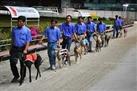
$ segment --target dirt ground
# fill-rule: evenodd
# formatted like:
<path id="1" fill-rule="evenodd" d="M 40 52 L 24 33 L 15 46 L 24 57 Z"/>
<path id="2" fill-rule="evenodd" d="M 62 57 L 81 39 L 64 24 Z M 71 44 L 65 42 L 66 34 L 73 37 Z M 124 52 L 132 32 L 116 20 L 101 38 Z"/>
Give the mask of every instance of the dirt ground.
<path id="1" fill-rule="evenodd" d="M 56 71 L 45 70 L 49 67 L 48 62 L 47 51 L 42 51 L 38 53 L 45 59 L 42 65 L 41 64 L 42 77 L 37 80 L 35 80 L 36 71 L 33 65 L 32 70 L 32 83 L 29 83 L 28 75 L 26 77 L 24 84 L 20 87 L 18 83 L 14 84 L 10 83 L 11 79 L 13 78 L 9 65 L 9 60 L 1 62 L 0 63 L 0 91 L 108 91 L 106 90 L 93 89 L 93 87 L 97 88 L 101 85 L 96 85 L 102 81 L 103 79 L 107 79 L 108 78 L 104 78 L 109 74 L 118 68 L 119 66 L 125 59 L 132 60 L 132 56 L 137 61 L 136 55 L 137 57 L 137 24 L 136 24 L 132 27 L 128 28 L 128 34 L 126 38 L 122 37 L 122 38 L 115 39 L 111 39 L 110 44 L 107 48 L 102 48 L 101 52 L 96 53 L 88 53 L 87 55 L 83 55 L 82 59 L 77 62 L 79 63 L 74 63 L 74 57 L 71 57 L 72 62 L 72 66 L 66 66 L 61 69 L 57 69 Z M 136 74 L 132 75 L 133 84 L 134 85 L 127 87 L 130 89 L 126 91 L 136 91 L 136 88 L 133 89 L 131 88 L 136 86 Z M 136 73 L 136 62 L 134 62 L 134 69 L 132 73 Z M 127 56 L 129 52 L 131 52 L 133 50 L 132 55 L 128 56 Z M 121 90 L 117 89 L 113 90 L 114 91 L 123 91 L 125 90 Z M 128 60 L 127 64 L 130 64 L 134 61 L 129 62 Z M 113 86 L 113 84 L 110 85 Z M 28 70 L 27 73 L 28 74 Z"/>

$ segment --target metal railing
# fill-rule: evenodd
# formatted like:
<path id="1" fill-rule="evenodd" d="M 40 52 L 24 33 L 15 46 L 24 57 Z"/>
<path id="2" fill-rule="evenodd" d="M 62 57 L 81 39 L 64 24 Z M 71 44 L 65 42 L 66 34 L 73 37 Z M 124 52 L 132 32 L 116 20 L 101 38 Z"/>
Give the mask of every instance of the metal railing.
<path id="1" fill-rule="evenodd" d="M 11 39 L 8 39 L 4 40 L 0 40 L 0 52 L 4 51 L 9 50 L 9 49 L 11 45 Z M 34 44 L 38 43 L 38 40 L 39 42 L 42 36 L 40 33 L 40 35 L 34 36 L 32 36 L 31 46 L 32 45 L 36 45 Z"/>

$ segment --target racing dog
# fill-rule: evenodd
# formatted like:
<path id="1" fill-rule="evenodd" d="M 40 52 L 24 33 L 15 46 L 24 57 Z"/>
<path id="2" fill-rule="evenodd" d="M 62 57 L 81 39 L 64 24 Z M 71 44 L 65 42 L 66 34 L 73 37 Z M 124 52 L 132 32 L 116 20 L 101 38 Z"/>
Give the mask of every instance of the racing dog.
<path id="1" fill-rule="evenodd" d="M 106 33 L 105 34 L 105 39 L 104 43 L 105 41 L 104 46 L 107 47 L 108 46 L 111 36 Z"/>
<path id="2" fill-rule="evenodd" d="M 121 38 L 122 36 L 122 30 L 121 28 L 118 32 L 118 37 Z"/>
<path id="3" fill-rule="evenodd" d="M 106 37 L 105 33 L 101 33 L 99 34 L 102 41 L 102 43 L 101 47 L 104 47 L 105 45 L 105 40 L 106 42 L 105 37 Z"/>
<path id="4" fill-rule="evenodd" d="M 127 29 L 125 27 L 124 32 L 124 39 L 127 35 Z"/>
<path id="5" fill-rule="evenodd" d="M 97 33 L 96 32 L 93 36 L 94 39 L 96 43 L 95 51 L 97 52 L 101 51 L 102 43 L 101 35 L 100 35 Z"/>
<path id="6" fill-rule="evenodd" d="M 78 57 L 80 56 L 80 60 L 82 57 L 82 52 L 83 48 L 80 44 L 79 46 L 78 43 L 76 43 L 74 49 L 75 62 L 77 62 Z"/>
<path id="7" fill-rule="evenodd" d="M 31 66 L 33 63 L 37 71 L 36 78 L 35 79 L 37 80 L 39 74 L 39 77 L 41 77 L 41 73 L 39 68 L 43 61 L 42 60 L 41 56 L 39 54 L 33 53 L 27 53 L 29 54 L 24 54 L 23 60 L 24 58 L 24 63 L 25 67 L 26 67 L 28 68 L 29 72 L 29 82 L 32 82 L 31 75 Z M 21 86 L 24 81 L 25 75 L 26 74 L 26 70 L 25 70 L 21 73 L 21 78 L 19 83 L 20 83 Z M 25 69 L 27 69 L 25 68 L 23 68 Z"/>
<path id="8" fill-rule="evenodd" d="M 57 51 L 57 56 L 59 67 L 59 68 L 63 68 L 61 67 L 65 65 L 64 64 L 70 63 L 68 64 L 71 65 L 70 57 L 69 52 L 67 49 L 62 49 L 58 48 Z"/>
<path id="9" fill-rule="evenodd" d="M 102 47 L 107 47 L 109 43 L 109 41 L 111 37 L 108 33 L 104 32 L 105 33 L 100 34 L 102 42 L 102 46 L 101 44 Z"/>
<path id="10" fill-rule="evenodd" d="M 86 37 L 82 36 L 79 36 L 81 37 L 77 36 L 77 40 L 75 40 L 74 54 L 75 58 L 75 62 L 77 62 L 79 56 L 81 60 L 83 51 L 85 51 L 86 54 L 85 45 L 82 44 L 86 44 L 84 42 L 84 38 Z"/>

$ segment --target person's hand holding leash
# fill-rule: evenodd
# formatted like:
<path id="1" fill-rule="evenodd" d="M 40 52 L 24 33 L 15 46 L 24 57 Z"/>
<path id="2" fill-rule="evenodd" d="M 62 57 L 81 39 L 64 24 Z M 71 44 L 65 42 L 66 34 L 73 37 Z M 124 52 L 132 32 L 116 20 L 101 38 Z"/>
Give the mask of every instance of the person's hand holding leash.
<path id="1" fill-rule="evenodd" d="M 23 53 L 26 54 L 27 54 L 27 50 L 24 50 Z"/>

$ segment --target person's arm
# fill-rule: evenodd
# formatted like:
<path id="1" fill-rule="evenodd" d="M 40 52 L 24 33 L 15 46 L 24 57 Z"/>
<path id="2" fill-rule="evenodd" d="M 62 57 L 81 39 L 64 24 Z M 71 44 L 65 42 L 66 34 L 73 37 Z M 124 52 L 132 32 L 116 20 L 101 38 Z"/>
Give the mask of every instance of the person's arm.
<path id="1" fill-rule="evenodd" d="M 47 30 L 48 32 L 47 28 L 43 33 L 42 37 L 39 42 L 41 45 L 42 43 L 42 42 L 47 36 Z"/>
<path id="2" fill-rule="evenodd" d="M 24 53 L 27 53 L 29 46 L 30 42 L 27 42 L 24 50 Z"/>
<path id="3" fill-rule="evenodd" d="M 75 24 L 74 29 L 74 30 L 77 35 L 78 31 L 78 26 L 79 25 Z"/>
<path id="4" fill-rule="evenodd" d="M 30 43 L 32 40 L 32 38 L 30 30 L 28 30 L 26 43 L 24 51 L 24 53 L 27 53 Z"/>
<path id="5" fill-rule="evenodd" d="M 93 28 L 93 32 L 95 32 L 95 26 L 96 26 L 94 22 L 93 25 L 94 23 Z"/>
<path id="6" fill-rule="evenodd" d="M 84 25 L 85 23 L 84 29 L 85 27 L 84 31 L 85 29 L 84 33 L 84 36 L 87 36 L 87 30 L 85 22 Z"/>
<path id="7" fill-rule="evenodd" d="M 104 33 L 106 30 L 106 24 L 104 24 Z"/>
<path id="8" fill-rule="evenodd" d="M 61 36 L 61 32 L 59 28 L 57 31 L 57 46 L 60 47 L 60 46 L 61 38 L 60 40 Z"/>
<path id="9" fill-rule="evenodd" d="M 39 44 L 40 44 L 44 43 L 42 42 L 45 38 L 45 36 L 43 34 L 42 37 L 39 42 Z"/>
<path id="10" fill-rule="evenodd" d="M 59 28 L 61 33 L 60 34 L 61 38 L 65 37 L 64 36 L 64 23 L 62 23 Z"/>
<path id="11" fill-rule="evenodd" d="M 11 44 L 13 47 L 14 41 L 14 28 L 12 28 L 11 35 Z"/>
<path id="12" fill-rule="evenodd" d="M 98 23 L 96 27 L 98 27 L 96 29 L 96 33 L 99 33 L 99 25 Z"/>
<path id="13" fill-rule="evenodd" d="M 75 29 L 75 25 L 73 25 L 73 35 L 74 39 L 78 40 L 77 39 L 76 30 Z"/>

